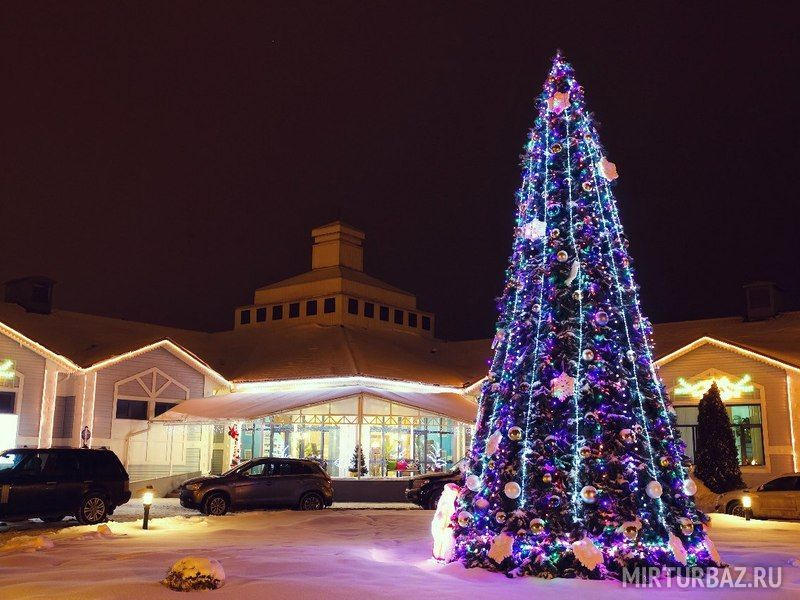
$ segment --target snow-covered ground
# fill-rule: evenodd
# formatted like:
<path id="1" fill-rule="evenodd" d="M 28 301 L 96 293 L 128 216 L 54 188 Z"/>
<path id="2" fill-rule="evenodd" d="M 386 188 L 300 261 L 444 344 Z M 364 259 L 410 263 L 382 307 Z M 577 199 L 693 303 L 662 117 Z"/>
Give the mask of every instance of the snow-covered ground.
<path id="1" fill-rule="evenodd" d="M 783 587 L 779 590 L 731 590 L 623 589 L 620 583 L 611 581 L 508 579 L 498 574 L 476 569 L 468 570 L 457 564 L 441 565 L 430 560 L 430 511 L 386 509 L 351 510 L 247 512 L 218 517 L 205 517 L 192 513 L 153 519 L 149 531 L 141 530 L 141 521 L 110 522 L 109 531 L 98 532 L 96 527 L 73 526 L 56 529 L 45 525 L 22 532 L 12 530 L 0 535 L 0 598 L 92 599 L 143 598 L 150 600 L 181 597 L 159 584 L 169 566 L 184 556 L 206 557 L 218 560 L 226 573 L 226 585 L 214 592 L 189 592 L 217 598 L 321 599 L 412 598 L 454 599 L 495 598 L 584 598 L 592 600 L 638 598 L 649 592 L 661 598 L 685 598 L 692 593 L 720 598 L 800 598 L 800 567 L 789 565 L 792 559 L 800 558 L 800 522 L 746 521 L 725 515 L 714 515 L 711 533 L 725 561 L 735 566 L 783 567 Z M 129 516 L 121 513 L 118 518 L 135 518 L 133 504 Z"/>

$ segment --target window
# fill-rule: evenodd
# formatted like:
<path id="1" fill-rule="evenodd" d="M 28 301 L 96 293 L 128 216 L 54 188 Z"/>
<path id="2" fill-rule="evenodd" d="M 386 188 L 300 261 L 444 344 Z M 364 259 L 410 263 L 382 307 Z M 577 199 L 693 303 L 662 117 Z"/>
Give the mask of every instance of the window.
<path id="1" fill-rule="evenodd" d="M 0 455 L 0 472 L 5 471 L 9 471 L 14 468 L 25 458 L 26 454 L 25 452 L 12 451 L 8 451 Z"/>
<path id="2" fill-rule="evenodd" d="M 240 323 L 241 325 L 245 325 L 250 324 L 251 320 L 251 311 L 249 310 L 242 310 L 240 313 Z"/>
<path id="3" fill-rule="evenodd" d="M 261 307 L 256 310 L 256 321 L 259 322 L 265 322 L 266 320 L 267 315 L 267 311 L 266 307 Z"/>
<path id="4" fill-rule="evenodd" d="M 422 328 L 428 332 L 431 328 L 431 321 L 430 317 L 422 315 Z"/>
<path id="5" fill-rule="evenodd" d="M 241 471 L 241 474 L 250 477 L 257 477 L 264 476 L 267 472 L 268 462 L 261 462 Z"/>
<path id="6" fill-rule="evenodd" d="M 394 312 L 394 323 L 397 324 L 402 325 L 404 321 L 404 311 L 395 309 Z"/>
<path id="7" fill-rule="evenodd" d="M 0 414 L 14 414 L 15 404 L 15 392 L 0 392 Z"/>
<path id="8" fill-rule="evenodd" d="M 797 477 L 781 477 L 770 481 L 762 485 L 760 492 L 761 491 L 793 491 L 797 490 Z"/>
<path id="9" fill-rule="evenodd" d="M 356 299 L 352 298 L 348 299 L 348 313 L 350 314 L 357 315 L 358 313 L 358 300 Z"/>
<path id="10" fill-rule="evenodd" d="M 324 299 L 324 313 L 331 313 L 335 312 L 335 298 L 328 298 Z"/>
<path id="11" fill-rule="evenodd" d="M 121 419 L 147 420 L 147 412 L 148 402 L 144 400 L 117 399 L 116 418 Z"/>
<path id="12" fill-rule="evenodd" d="M 416 313 L 413 313 L 409 312 L 408 315 L 408 326 L 411 327 L 416 328 L 417 326 L 418 321 L 418 317 Z"/>
<path id="13" fill-rule="evenodd" d="M 56 452 L 50 454 L 48 458 L 45 462 L 42 469 L 42 473 L 45 477 L 62 478 L 72 477 L 73 478 L 77 477 L 79 473 L 79 467 L 77 458 L 74 452 Z"/>
<path id="14" fill-rule="evenodd" d="M 306 302 L 306 316 L 312 316 L 317 315 L 318 308 L 317 304 L 317 300 L 310 300 Z"/>
<path id="15" fill-rule="evenodd" d="M 273 321 L 277 320 L 281 320 L 283 317 L 283 306 L 281 305 L 277 305 L 272 307 L 272 319 Z"/>
<path id="16" fill-rule="evenodd" d="M 289 304 L 289 318 L 295 318 L 299 317 L 300 311 L 300 304 L 298 303 L 293 303 Z"/>
<path id="17" fill-rule="evenodd" d="M 300 462 L 293 462 L 289 464 L 290 470 L 290 474 L 297 475 L 315 474 L 315 469 L 312 465 Z"/>
<path id="18" fill-rule="evenodd" d="M 366 302 L 364 304 L 364 316 L 368 318 L 374 318 L 375 307 L 374 303 Z"/>
<path id="19" fill-rule="evenodd" d="M 761 409 L 760 405 L 748 404 L 725 405 L 731 422 L 736 446 L 739 455 L 739 463 L 744 466 L 765 465 Z M 675 406 L 677 418 L 677 427 L 686 445 L 686 453 L 693 461 L 697 439 L 697 426 L 698 406 Z"/>
<path id="20" fill-rule="evenodd" d="M 160 415 L 177 406 L 177 403 L 169 402 L 165 402 L 157 401 L 155 404 L 154 417 Z"/>
<path id="21" fill-rule="evenodd" d="M 379 309 L 379 317 L 381 321 L 388 321 L 389 319 L 389 308 L 382 305 Z"/>

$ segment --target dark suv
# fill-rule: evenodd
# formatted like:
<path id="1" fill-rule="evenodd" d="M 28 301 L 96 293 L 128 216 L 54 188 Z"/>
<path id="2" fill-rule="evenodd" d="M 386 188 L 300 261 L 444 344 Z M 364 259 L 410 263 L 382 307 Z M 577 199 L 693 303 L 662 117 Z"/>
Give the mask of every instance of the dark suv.
<path id="1" fill-rule="evenodd" d="M 428 473 L 410 479 L 405 492 L 406 498 L 411 502 L 425 509 L 435 510 L 446 483 L 454 483 L 462 487 L 464 479 L 464 470 L 466 466 L 466 460 L 462 459 L 449 471 Z"/>
<path id="2" fill-rule="evenodd" d="M 95 524 L 103 521 L 119 506 L 130 500 L 129 477 L 116 455 L 111 450 L 101 449 L 52 448 L 48 449 L 20 448 L 7 450 L 0 455 L 0 520 L 9 521 L 39 517 L 48 522 L 60 521 L 66 516 L 75 516 L 81 524 Z"/>
<path id="3" fill-rule="evenodd" d="M 218 476 L 208 476 L 191 479 L 180 485 L 180 501 L 182 506 L 197 509 L 209 515 L 222 515 L 232 508 L 259 508 L 283 506 L 297 507 L 301 510 L 319 510 L 333 503 L 333 488 L 331 479 L 319 464 L 311 460 L 280 458 L 256 458 L 248 461 Z"/>

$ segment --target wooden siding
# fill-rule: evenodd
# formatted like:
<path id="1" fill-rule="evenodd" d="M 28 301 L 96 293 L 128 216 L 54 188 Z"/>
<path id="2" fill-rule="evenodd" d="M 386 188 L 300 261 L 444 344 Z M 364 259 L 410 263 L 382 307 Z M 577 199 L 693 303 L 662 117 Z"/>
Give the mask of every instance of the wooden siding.
<path id="1" fill-rule="evenodd" d="M 204 375 L 174 355 L 164 348 L 157 348 L 151 351 L 138 355 L 98 371 L 96 387 L 93 428 L 93 438 L 98 439 L 107 439 L 111 437 L 115 383 L 126 378 L 155 367 L 189 388 L 189 397 L 199 397 L 203 395 L 204 385 Z"/>
<path id="2" fill-rule="evenodd" d="M 10 358 L 16 362 L 16 370 L 24 376 L 24 384 L 21 397 L 17 394 L 15 411 L 19 416 L 17 437 L 37 437 L 39 433 L 39 428 L 46 359 L 29 349 L 19 345 L 18 343 L 4 335 L 0 334 L 0 359 Z"/>

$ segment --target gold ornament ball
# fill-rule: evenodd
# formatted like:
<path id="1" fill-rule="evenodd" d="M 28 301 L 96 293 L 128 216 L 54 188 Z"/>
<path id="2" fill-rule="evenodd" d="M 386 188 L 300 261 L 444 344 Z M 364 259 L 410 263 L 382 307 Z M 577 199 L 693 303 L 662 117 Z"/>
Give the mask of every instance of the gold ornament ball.
<path id="1" fill-rule="evenodd" d="M 497 523 L 502 524 L 506 521 L 507 517 L 506 513 L 503 511 L 498 511 L 495 515 L 495 519 Z"/>
<path id="2" fill-rule="evenodd" d="M 465 527 L 469 526 L 472 521 L 472 514 L 467 511 L 460 511 L 457 518 L 458 523 L 461 527 Z"/>
<path id="3" fill-rule="evenodd" d="M 567 261 L 569 257 L 568 253 L 564 250 L 560 250 L 556 255 L 557 260 L 562 263 Z"/>
<path id="4" fill-rule="evenodd" d="M 595 356 L 594 352 L 590 349 L 585 349 L 582 354 L 583 359 L 588 362 L 593 360 Z"/>
<path id="5" fill-rule="evenodd" d="M 632 429 L 624 429 L 620 431 L 620 437 L 622 441 L 628 444 L 635 442 L 635 435 Z"/>
<path id="6" fill-rule="evenodd" d="M 530 521 L 529 529 L 533 534 L 538 535 L 544 532 L 545 527 L 545 523 L 543 519 L 535 518 Z"/>
<path id="7" fill-rule="evenodd" d="M 592 455 L 592 451 L 590 447 L 586 446 L 580 448 L 579 452 L 581 457 L 585 459 L 590 457 Z"/>
<path id="8" fill-rule="evenodd" d="M 551 146 L 551 152 L 555 154 L 555 153 L 559 153 L 561 152 L 563 148 L 561 144 L 560 143 L 556 143 Z"/>
<path id="9" fill-rule="evenodd" d="M 582 187 L 584 191 L 588 192 L 592 191 L 593 187 L 592 183 L 589 181 L 585 181 L 587 182 L 583 182 Z"/>
<path id="10" fill-rule="evenodd" d="M 508 432 L 508 436 L 509 440 L 513 441 L 517 441 L 521 440 L 523 436 L 523 432 L 521 428 L 517 426 L 512 426 Z"/>
<path id="11" fill-rule="evenodd" d="M 687 536 L 694 532 L 694 524 L 692 520 L 683 516 L 679 521 L 681 533 Z"/>
<path id="12" fill-rule="evenodd" d="M 493 470 L 496 466 L 496 464 L 494 460 L 490 460 L 487 464 L 487 466 L 488 468 Z"/>
<path id="13" fill-rule="evenodd" d="M 637 538 L 639 530 L 636 526 L 632 525 L 627 525 L 623 530 L 623 534 L 626 539 L 630 540 L 634 540 Z"/>
<path id="14" fill-rule="evenodd" d="M 666 456 L 661 456 L 660 461 L 660 463 L 661 467 L 666 468 L 670 466 L 671 464 L 671 460 L 668 456 L 664 455 Z"/>
<path id="15" fill-rule="evenodd" d="M 549 473 L 544 473 L 542 476 L 542 482 L 548 484 L 552 482 L 552 475 Z"/>
<path id="16" fill-rule="evenodd" d="M 597 489 L 593 486 L 584 486 L 580 492 L 581 499 L 588 504 L 593 504 L 596 500 L 597 493 Z"/>

